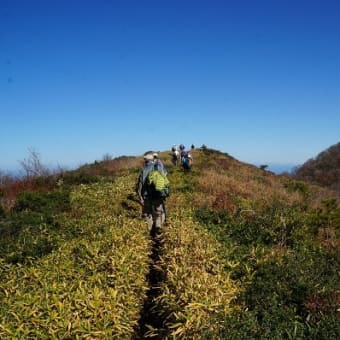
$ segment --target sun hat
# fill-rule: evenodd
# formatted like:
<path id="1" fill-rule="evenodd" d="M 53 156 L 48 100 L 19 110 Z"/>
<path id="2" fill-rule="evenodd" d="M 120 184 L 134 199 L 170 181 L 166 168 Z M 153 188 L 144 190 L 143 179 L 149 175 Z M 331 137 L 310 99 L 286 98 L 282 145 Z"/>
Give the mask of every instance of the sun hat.
<path id="1" fill-rule="evenodd" d="M 145 154 L 143 158 L 144 158 L 145 161 L 150 161 L 154 159 L 154 157 L 152 153 L 148 153 L 146 154 Z"/>

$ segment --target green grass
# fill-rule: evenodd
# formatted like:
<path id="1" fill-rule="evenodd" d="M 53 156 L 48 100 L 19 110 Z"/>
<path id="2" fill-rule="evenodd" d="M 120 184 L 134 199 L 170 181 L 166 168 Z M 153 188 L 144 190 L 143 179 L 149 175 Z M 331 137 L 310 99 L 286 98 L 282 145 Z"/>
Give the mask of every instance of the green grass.
<path id="1" fill-rule="evenodd" d="M 324 225 L 324 212 L 304 209 L 299 207 L 280 205 L 276 202 L 263 211 L 248 216 L 231 216 L 226 213 L 200 209 L 196 213 L 196 217 L 223 245 L 219 255 L 224 257 L 233 279 L 239 282 L 243 289 L 236 302 L 241 308 L 226 319 L 226 328 L 222 333 L 225 338 L 256 338 L 261 339 L 284 338 L 325 338 L 336 339 L 340 334 L 340 328 L 336 325 L 338 321 L 340 255 L 339 248 L 325 248 L 315 234 L 315 224 Z M 333 201 L 332 209 L 327 211 L 328 223 L 334 224 L 338 209 Z M 327 327 L 333 325 L 332 330 Z"/>
<path id="2" fill-rule="evenodd" d="M 339 290 L 340 255 L 339 251 L 340 209 L 336 200 L 329 194 L 303 182 L 273 176 L 250 166 L 245 166 L 228 155 L 206 148 L 194 151 L 194 165 L 191 171 L 183 172 L 180 167 L 168 166 L 171 194 L 167 202 L 169 219 L 160 236 L 157 263 L 150 263 L 153 241 L 144 222 L 140 217 L 140 209 L 134 193 L 134 186 L 137 179 L 139 159 L 123 158 L 84 167 L 78 171 L 63 174 L 53 185 L 45 179 L 36 180 L 45 190 L 21 190 L 11 210 L 0 208 L 0 337 L 5 339 L 16 338 L 58 339 L 62 338 L 129 339 L 138 334 L 145 301 L 149 287 L 148 274 L 151 265 L 163 274 L 152 303 L 161 328 L 150 330 L 148 334 L 171 338 L 226 339 L 340 339 L 339 314 L 340 295 Z M 170 153 L 164 153 L 165 164 L 171 164 Z"/>

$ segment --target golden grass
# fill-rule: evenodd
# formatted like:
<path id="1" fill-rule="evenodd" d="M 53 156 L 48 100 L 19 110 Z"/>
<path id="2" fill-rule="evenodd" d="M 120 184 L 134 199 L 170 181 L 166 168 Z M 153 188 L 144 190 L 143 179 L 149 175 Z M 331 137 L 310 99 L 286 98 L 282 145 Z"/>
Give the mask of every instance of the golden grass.
<path id="1" fill-rule="evenodd" d="M 29 265 L 7 265 L 0 261 L 0 276 L 2 280 L 0 284 L 0 339 L 59 339 L 74 338 L 107 339 L 122 339 L 129 338 L 133 335 L 138 322 L 148 287 L 146 278 L 149 267 L 151 245 L 146 224 L 142 226 L 140 220 L 128 218 L 122 210 L 120 214 L 116 213 L 120 202 L 131 189 L 131 178 L 125 177 L 112 184 L 99 183 L 92 185 L 81 185 L 72 194 L 73 209 L 77 210 L 76 217 L 64 221 L 71 225 L 75 223 L 79 228 L 79 238 L 66 242 L 55 252 Z"/>
<path id="2" fill-rule="evenodd" d="M 185 339 L 201 339 L 205 332 L 209 331 L 213 334 L 217 334 L 220 324 L 218 320 L 222 321 L 231 310 L 231 302 L 236 296 L 237 288 L 224 269 L 224 263 L 217 257 L 219 244 L 212 236 L 194 223 L 187 211 L 182 211 L 175 217 L 171 218 L 168 226 L 164 228 L 163 237 L 164 246 L 161 261 L 161 267 L 165 270 L 166 280 L 160 285 L 161 293 L 156 302 L 166 319 L 164 326 L 170 330 L 170 337 L 177 337 Z"/>
<path id="3" fill-rule="evenodd" d="M 195 203 L 201 206 L 204 205 L 219 210 L 226 210 L 234 214 L 237 209 L 248 208 L 247 203 L 254 209 L 254 202 L 258 205 L 263 205 L 268 204 L 274 199 L 292 203 L 302 201 L 301 195 L 297 193 L 290 193 L 284 188 L 283 184 L 279 183 L 272 175 L 265 175 L 260 172 L 249 171 L 247 168 L 231 168 L 227 171 L 218 173 L 213 170 L 204 170 L 200 175 L 198 179 L 198 188 L 199 192 L 205 195 L 196 195 L 195 199 Z"/>
<path id="4" fill-rule="evenodd" d="M 297 191 L 287 190 L 286 186 L 292 179 L 285 176 L 278 176 L 249 164 L 242 163 L 223 154 L 218 152 L 206 155 L 201 150 L 196 150 L 196 164 L 200 169 L 197 181 L 197 193 L 193 202 L 199 206 L 205 205 L 211 208 L 233 212 L 238 209 L 242 209 L 244 205 L 249 208 L 249 206 L 270 204 L 273 199 L 292 204 L 305 201 L 312 206 L 318 206 L 322 200 L 328 198 L 335 198 L 340 200 L 339 194 L 333 191 L 313 185 L 306 184 L 308 191 L 308 195 L 303 195 Z"/>

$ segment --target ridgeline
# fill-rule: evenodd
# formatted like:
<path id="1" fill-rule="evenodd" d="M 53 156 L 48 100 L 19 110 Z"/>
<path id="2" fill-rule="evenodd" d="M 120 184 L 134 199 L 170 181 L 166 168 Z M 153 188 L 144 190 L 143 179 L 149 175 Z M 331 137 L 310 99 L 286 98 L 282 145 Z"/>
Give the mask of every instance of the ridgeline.
<path id="1" fill-rule="evenodd" d="M 302 165 L 296 169 L 294 174 L 295 178 L 313 183 L 318 184 L 322 186 L 327 187 L 336 191 L 340 194 L 340 142 L 323 151 L 314 158 L 308 160 Z"/>
<path id="2" fill-rule="evenodd" d="M 141 218 L 140 209 L 134 190 L 137 177 L 142 165 L 142 157 L 122 157 L 86 165 L 74 171 L 52 176 L 33 178 L 1 187 L 0 232 L 0 339 L 142 339 L 146 338 L 165 339 L 340 339 L 339 306 L 339 275 L 340 263 L 339 244 L 340 214 L 338 193 L 288 176 L 278 176 L 268 171 L 238 161 L 228 154 L 202 147 L 193 151 L 194 164 L 191 171 L 184 173 L 180 167 L 172 165 L 170 151 L 161 152 L 160 157 L 169 172 L 171 194 L 167 201 L 168 218 L 159 235 L 153 235 Z"/>

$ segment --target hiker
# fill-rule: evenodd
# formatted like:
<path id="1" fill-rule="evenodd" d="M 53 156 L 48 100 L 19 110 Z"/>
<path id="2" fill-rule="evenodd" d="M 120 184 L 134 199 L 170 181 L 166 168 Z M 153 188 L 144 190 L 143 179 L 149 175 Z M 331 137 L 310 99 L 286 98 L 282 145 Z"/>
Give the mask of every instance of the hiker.
<path id="1" fill-rule="evenodd" d="M 171 148 L 172 154 L 172 161 L 174 165 L 177 165 L 178 164 L 179 156 L 179 151 L 177 149 L 176 145 L 173 145 L 172 150 Z"/>
<path id="2" fill-rule="evenodd" d="M 193 163 L 193 159 L 191 153 L 185 150 L 185 146 L 183 145 L 180 146 L 181 152 L 181 161 L 182 167 L 184 171 L 187 171 L 191 169 Z"/>
<path id="3" fill-rule="evenodd" d="M 168 181 L 165 175 L 160 171 L 153 171 L 158 170 L 157 165 L 154 160 L 154 156 L 153 153 L 146 153 L 143 158 L 144 158 L 144 166 L 139 176 L 136 188 L 136 191 L 142 206 L 142 215 L 145 219 L 148 225 L 150 231 L 160 230 L 159 229 L 165 221 L 165 197 L 155 190 L 155 187 L 150 184 L 149 178 L 152 174 L 156 173 L 164 178 Z"/>

